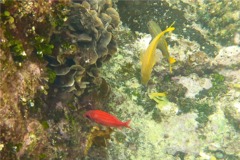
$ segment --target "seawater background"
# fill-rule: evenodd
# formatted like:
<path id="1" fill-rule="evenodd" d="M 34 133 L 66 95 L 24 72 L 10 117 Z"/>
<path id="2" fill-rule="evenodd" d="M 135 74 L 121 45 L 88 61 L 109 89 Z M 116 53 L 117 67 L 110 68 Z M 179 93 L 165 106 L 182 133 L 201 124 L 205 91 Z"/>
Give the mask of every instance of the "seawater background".
<path id="1" fill-rule="evenodd" d="M 239 1 L 233 1 L 232 2 L 224 1 L 119 1 L 117 5 L 123 24 L 119 32 L 119 47 L 118 54 L 112 57 L 109 63 L 103 66 L 102 74 L 111 85 L 115 94 L 115 96 L 109 105 L 111 110 L 115 113 L 122 119 L 132 119 L 131 125 L 134 130 L 125 130 L 114 133 L 114 138 L 108 147 L 109 159 L 223 159 L 240 159 L 239 147 L 240 139 L 239 130 L 240 132 L 240 93 L 239 89 L 240 79 L 240 63 L 239 30 L 240 23 L 239 18 Z M 175 21 L 173 33 L 166 35 L 169 46 L 170 54 L 178 60 L 173 66 L 173 74 L 169 73 L 167 63 L 161 56 L 160 50 L 156 52 L 161 57 L 156 64 L 148 87 L 141 85 L 140 80 L 140 54 L 147 46 L 151 38 L 147 30 L 147 21 L 154 20 L 164 29 Z M 168 101 L 158 103 L 149 98 L 148 94 L 152 92 L 166 92 Z"/>
<path id="2" fill-rule="evenodd" d="M 0 0 L 0 8 L 0 43 L 0 159 L 115 159 L 147 160 L 152 159 L 240 159 L 239 137 L 240 97 L 239 85 L 240 79 L 239 22 L 239 1 L 189 1 L 185 0 L 177 1 L 141 1 L 81 0 L 47 1 L 43 0 L 33 1 L 16 1 Z M 144 87 L 141 83 L 140 67 L 140 53 L 146 49 L 151 39 L 146 26 L 148 20 L 155 20 L 163 30 L 175 21 L 176 30 L 166 36 L 170 53 L 177 61 L 173 66 L 173 73 L 169 74 L 169 65 L 158 49 L 156 53 L 158 58 L 148 85 Z M 100 135 L 107 132 L 103 126 L 98 125 L 100 130 L 91 131 L 96 124 L 82 116 L 85 112 L 93 109 L 102 109 L 115 115 L 120 119 L 124 121 L 131 119 L 131 129 L 125 128 L 121 130 L 117 129 L 111 134 Z M 150 97 L 152 92 L 165 92 L 167 97 Z M 119 13 L 123 24 L 119 26 L 120 20 Z M 97 139 L 90 136 L 98 134 Z M 118 52 L 115 51 L 118 43 Z"/>

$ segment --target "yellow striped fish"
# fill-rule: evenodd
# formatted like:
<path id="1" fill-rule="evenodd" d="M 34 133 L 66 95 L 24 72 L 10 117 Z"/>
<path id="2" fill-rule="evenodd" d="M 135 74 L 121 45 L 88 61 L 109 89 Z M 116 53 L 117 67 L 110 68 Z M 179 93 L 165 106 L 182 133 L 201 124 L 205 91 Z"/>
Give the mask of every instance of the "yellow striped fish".
<path id="1" fill-rule="evenodd" d="M 169 32 L 174 30 L 175 28 L 170 26 L 170 27 L 160 33 L 152 40 L 147 49 L 141 56 L 141 76 L 142 84 L 147 85 L 148 82 L 150 78 L 153 67 L 155 65 L 156 61 L 156 48 L 159 42 L 166 32 Z"/>

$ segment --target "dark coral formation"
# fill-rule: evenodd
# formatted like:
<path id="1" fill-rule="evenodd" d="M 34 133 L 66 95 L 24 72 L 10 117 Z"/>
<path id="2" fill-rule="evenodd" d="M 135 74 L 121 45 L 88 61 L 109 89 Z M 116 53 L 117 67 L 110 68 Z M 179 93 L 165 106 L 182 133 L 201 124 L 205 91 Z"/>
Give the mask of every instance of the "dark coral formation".
<path id="1" fill-rule="evenodd" d="M 54 70 L 57 76 L 56 80 L 56 84 L 60 87 L 79 96 L 83 93 L 85 88 L 88 86 L 97 85 L 101 85 L 101 78 L 98 77 L 97 69 L 101 64 L 103 62 L 111 57 L 111 55 L 115 53 L 117 49 L 117 46 L 113 36 L 112 35 L 113 30 L 119 25 L 120 21 L 119 16 L 115 9 L 112 8 L 111 5 L 102 1 L 97 2 L 92 5 L 93 1 L 83 1 L 82 4 L 76 3 L 70 6 L 69 11 L 70 9 L 69 17 L 65 25 L 61 29 L 56 31 L 52 37 L 50 42 L 54 43 L 61 42 L 61 45 L 58 45 L 55 47 L 52 55 L 46 57 L 49 61 L 49 67 Z"/>
<path id="2" fill-rule="evenodd" d="M 95 106 L 102 107 L 109 95 L 110 89 L 105 80 L 100 77 L 98 70 L 102 63 L 107 60 L 116 52 L 117 48 L 113 33 L 115 28 L 119 25 L 120 19 L 118 14 L 110 0 L 95 0 L 70 2 L 69 0 L 55 1 L 47 1 L 43 0 L 33 1 L 11 1 L 5 0 L 0 2 L 1 12 L 1 18 L 0 39 L 1 43 L 0 56 L 0 74 L 1 78 L 0 85 L 0 157 L 3 159 L 70 159 L 83 158 L 86 145 L 87 132 L 91 129 L 84 125 L 86 121 L 81 115 L 86 108 Z"/>

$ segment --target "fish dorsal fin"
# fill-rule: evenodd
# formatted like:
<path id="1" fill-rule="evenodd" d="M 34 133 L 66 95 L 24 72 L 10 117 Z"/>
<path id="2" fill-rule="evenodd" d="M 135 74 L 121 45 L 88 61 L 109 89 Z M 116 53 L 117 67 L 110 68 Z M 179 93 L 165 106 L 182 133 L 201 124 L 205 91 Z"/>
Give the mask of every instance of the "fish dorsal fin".
<path id="1" fill-rule="evenodd" d="M 168 28 L 172 27 L 175 23 L 175 21 L 168 27 Z"/>

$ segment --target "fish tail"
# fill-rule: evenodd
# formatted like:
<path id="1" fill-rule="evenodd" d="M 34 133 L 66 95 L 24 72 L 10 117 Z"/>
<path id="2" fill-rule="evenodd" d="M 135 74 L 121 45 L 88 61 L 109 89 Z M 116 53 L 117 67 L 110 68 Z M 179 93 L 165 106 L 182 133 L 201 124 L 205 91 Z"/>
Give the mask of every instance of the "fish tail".
<path id="1" fill-rule="evenodd" d="M 124 126 L 128 128 L 132 129 L 129 125 L 129 124 L 131 121 L 132 120 L 127 120 L 129 121 L 124 122 Z"/>

